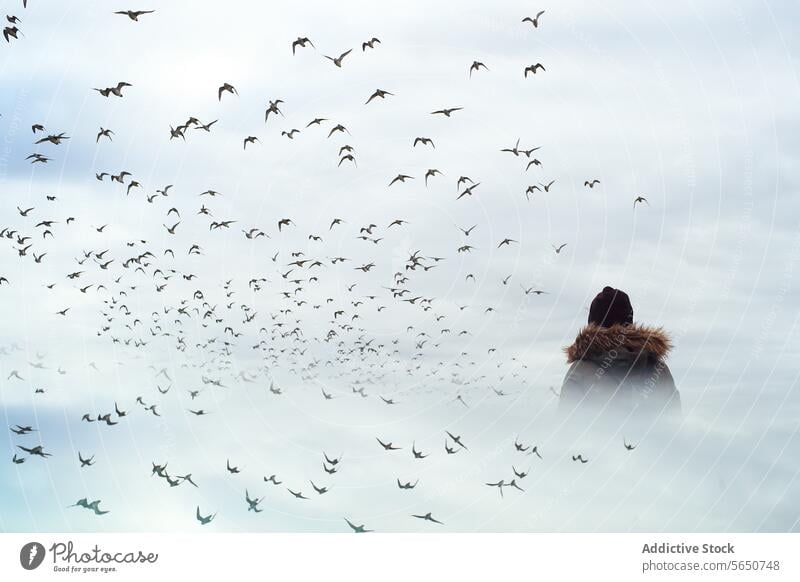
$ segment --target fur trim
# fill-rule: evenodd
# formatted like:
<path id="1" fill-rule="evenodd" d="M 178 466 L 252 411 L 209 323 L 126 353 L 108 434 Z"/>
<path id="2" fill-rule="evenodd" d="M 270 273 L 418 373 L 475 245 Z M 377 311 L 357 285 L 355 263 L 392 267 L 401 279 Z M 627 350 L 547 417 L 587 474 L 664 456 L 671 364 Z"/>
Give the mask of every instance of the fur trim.
<path id="1" fill-rule="evenodd" d="M 613 350 L 624 348 L 636 354 L 644 352 L 658 360 L 663 360 L 672 348 L 672 343 L 667 333 L 661 328 L 652 327 L 639 324 L 632 324 L 628 325 L 618 324 L 608 327 L 601 327 L 590 323 L 579 332 L 574 343 L 564 349 L 569 364 L 578 360 L 595 358 Z"/>

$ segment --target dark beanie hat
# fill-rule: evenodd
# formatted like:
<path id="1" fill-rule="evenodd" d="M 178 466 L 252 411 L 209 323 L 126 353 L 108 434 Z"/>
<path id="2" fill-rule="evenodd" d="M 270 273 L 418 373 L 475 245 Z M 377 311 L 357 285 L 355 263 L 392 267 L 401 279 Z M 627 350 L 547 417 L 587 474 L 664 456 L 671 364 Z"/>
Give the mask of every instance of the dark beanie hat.
<path id="1" fill-rule="evenodd" d="M 629 324 L 633 323 L 633 310 L 628 296 L 625 292 L 606 286 L 594 299 L 591 304 L 589 312 L 588 322 L 603 327 L 609 327 L 616 324 Z"/>

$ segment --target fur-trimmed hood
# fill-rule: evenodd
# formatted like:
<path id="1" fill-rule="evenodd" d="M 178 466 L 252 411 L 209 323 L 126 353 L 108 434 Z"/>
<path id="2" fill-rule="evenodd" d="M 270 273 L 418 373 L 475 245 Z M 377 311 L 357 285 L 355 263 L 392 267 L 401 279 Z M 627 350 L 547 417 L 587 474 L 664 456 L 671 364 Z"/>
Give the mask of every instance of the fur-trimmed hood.
<path id="1" fill-rule="evenodd" d="M 574 343 L 564 349 L 569 364 L 579 360 L 588 360 L 602 358 L 604 354 L 614 351 L 621 355 L 625 352 L 635 358 L 644 353 L 657 360 L 664 360 L 672 347 L 671 341 L 667 333 L 663 329 L 639 324 L 619 324 L 608 327 L 601 327 L 590 323 L 579 332 Z"/>

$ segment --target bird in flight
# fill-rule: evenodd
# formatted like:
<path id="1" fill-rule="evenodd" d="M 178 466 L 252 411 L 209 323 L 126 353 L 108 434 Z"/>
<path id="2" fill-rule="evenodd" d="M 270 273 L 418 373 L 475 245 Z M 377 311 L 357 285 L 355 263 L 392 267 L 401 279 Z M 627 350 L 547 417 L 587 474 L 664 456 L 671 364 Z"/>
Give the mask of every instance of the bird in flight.
<path id="1" fill-rule="evenodd" d="M 532 24 L 534 28 L 538 28 L 539 24 L 539 18 L 546 12 L 543 10 L 537 13 L 535 17 L 531 18 L 532 17 L 526 17 L 522 19 L 522 23 L 528 22 Z"/>
<path id="2" fill-rule="evenodd" d="M 463 192 L 460 193 L 456 200 L 460 200 L 462 198 L 466 196 L 472 196 L 473 194 L 473 190 L 480 186 L 482 184 L 479 182 L 471 185 L 465 188 Z"/>
<path id="3" fill-rule="evenodd" d="M 322 495 L 328 492 L 329 488 L 324 486 L 320 487 L 317 486 L 312 480 L 309 481 L 316 493 L 320 495 Z"/>
<path id="4" fill-rule="evenodd" d="M 296 492 L 289 488 L 286 489 L 290 492 L 291 496 L 292 494 L 295 498 L 300 499 L 307 500 L 308 498 L 303 495 L 302 491 L 300 491 Z"/>
<path id="5" fill-rule="evenodd" d="M 445 431 L 446 433 L 454 443 L 458 444 L 462 449 L 468 450 L 468 448 L 462 443 L 461 438 L 463 437 L 454 435 L 448 431 Z"/>
<path id="6" fill-rule="evenodd" d="M 501 480 L 493 483 L 486 483 L 486 486 L 493 487 L 497 487 L 499 490 L 502 499 L 503 495 L 503 487 L 507 486 L 509 485 L 505 483 L 505 480 Z"/>
<path id="7" fill-rule="evenodd" d="M 250 498 L 248 489 L 246 492 L 246 502 L 248 506 L 247 512 L 252 511 L 256 513 L 262 512 L 263 510 L 258 508 L 258 506 L 264 498 Z"/>
<path id="8" fill-rule="evenodd" d="M 526 477 L 529 473 L 529 471 L 517 471 L 515 467 L 512 464 L 512 471 L 516 477 L 517 478 L 522 479 Z"/>
<path id="9" fill-rule="evenodd" d="M 428 511 L 428 513 L 420 515 L 416 514 L 412 514 L 412 517 L 442 525 L 445 525 L 440 521 L 432 517 L 432 513 Z"/>
<path id="10" fill-rule="evenodd" d="M 552 180 L 547 184 L 543 184 L 541 183 L 539 184 L 546 193 L 549 193 L 550 189 L 554 183 L 555 181 L 556 180 Z"/>
<path id="11" fill-rule="evenodd" d="M 15 25 L 13 26 L 6 26 L 3 30 L 3 36 L 7 43 L 10 43 L 10 38 L 18 39 L 18 34 L 20 34 L 19 28 Z"/>
<path id="12" fill-rule="evenodd" d="M 309 38 L 305 37 L 299 37 L 294 41 L 292 43 L 292 54 L 295 55 L 296 53 L 296 48 L 299 46 L 305 48 L 307 44 L 315 48 L 314 45 Z"/>
<path id="13" fill-rule="evenodd" d="M 472 231 L 477 227 L 477 224 L 474 225 L 466 229 L 457 226 L 457 227 L 465 236 L 469 236 Z"/>
<path id="14" fill-rule="evenodd" d="M 218 101 L 221 101 L 222 96 L 225 92 L 236 95 L 238 96 L 238 92 L 236 88 L 229 83 L 225 82 L 218 89 Z"/>
<path id="15" fill-rule="evenodd" d="M 513 148 L 504 148 L 499 151 L 504 152 L 510 153 L 517 157 L 519 156 L 522 150 L 519 149 L 520 139 L 518 138 Z"/>
<path id="16" fill-rule="evenodd" d="M 546 71 L 545 67 L 540 63 L 536 63 L 525 67 L 524 72 L 524 77 L 527 78 L 529 73 L 535 76 L 538 71 Z"/>
<path id="17" fill-rule="evenodd" d="M 130 20 L 138 22 L 138 18 L 143 15 L 147 14 L 151 14 L 155 12 L 155 10 L 141 10 L 139 11 L 128 10 L 124 11 L 116 11 L 115 14 L 129 16 Z"/>
<path id="18" fill-rule="evenodd" d="M 260 141 L 256 136 L 249 136 L 243 139 L 243 149 L 246 150 L 247 145 L 250 144 L 254 144 Z"/>
<path id="19" fill-rule="evenodd" d="M 439 175 L 442 173 L 438 169 L 432 168 L 426 171 L 424 178 L 426 188 L 428 185 L 428 178 L 431 177 L 436 177 L 434 176 Z"/>
<path id="20" fill-rule="evenodd" d="M 271 474 L 269 478 L 265 476 L 266 477 L 263 477 L 264 482 L 272 483 L 272 484 L 277 486 L 283 483 L 279 480 L 275 474 Z"/>
<path id="21" fill-rule="evenodd" d="M 394 96 L 394 94 L 384 90 L 380 89 L 376 89 L 372 94 L 367 100 L 364 104 L 369 104 L 372 100 L 378 98 L 385 99 L 387 95 L 390 96 Z"/>
<path id="22" fill-rule="evenodd" d="M 102 500 L 95 500 L 89 503 L 86 498 L 82 498 L 70 507 L 78 506 L 94 512 L 95 515 L 104 515 L 110 512 L 107 510 L 102 510 L 98 507 Z"/>
<path id="23" fill-rule="evenodd" d="M 100 127 L 100 129 L 96 137 L 96 143 L 99 143 L 99 139 L 102 137 L 106 137 L 110 140 L 108 141 L 113 141 L 112 137 L 111 137 L 114 133 L 112 130 L 103 128 L 104 127 Z"/>
<path id="24" fill-rule="evenodd" d="M 113 87 L 108 87 L 103 89 L 95 88 L 93 89 L 99 92 L 102 96 L 107 97 L 113 95 L 119 97 L 123 97 L 122 90 L 123 88 L 132 86 L 131 84 L 123 81 L 124 82 L 119 82 Z"/>
<path id="25" fill-rule="evenodd" d="M 30 426 L 21 426 L 17 424 L 16 426 L 9 429 L 16 435 L 25 435 L 35 430 Z"/>
<path id="26" fill-rule="evenodd" d="M 210 523 L 216 517 L 216 513 L 214 514 L 210 514 L 206 516 L 202 516 L 200 512 L 199 506 L 197 506 L 196 513 L 196 518 L 198 522 L 202 525 L 206 525 Z"/>
<path id="27" fill-rule="evenodd" d="M 366 533 L 374 531 L 375 530 L 371 530 L 365 529 L 365 525 L 356 525 L 350 521 L 346 518 L 343 518 L 347 523 L 354 533 Z"/>
<path id="28" fill-rule="evenodd" d="M 271 113 L 275 114 L 279 114 L 285 117 L 283 113 L 278 106 L 284 101 L 280 99 L 270 100 L 268 106 L 265 111 L 265 124 L 267 121 L 270 114 Z"/>
<path id="29" fill-rule="evenodd" d="M 413 442 L 412 445 L 412 453 L 414 458 L 417 459 L 423 459 L 430 455 L 429 454 L 425 454 L 421 451 L 418 451 L 415 447 L 415 442 Z"/>
<path id="30" fill-rule="evenodd" d="M 449 118 L 454 112 L 458 111 L 463 110 L 463 107 L 453 107 L 451 108 L 446 108 L 438 110 L 431 112 L 431 115 L 435 115 L 440 114 L 445 116 Z"/>
<path id="31" fill-rule="evenodd" d="M 43 458 L 52 456 L 51 453 L 44 452 L 43 447 L 40 445 L 30 448 L 25 447 L 17 444 L 17 447 L 32 456 L 39 456 Z"/>
<path id="32" fill-rule="evenodd" d="M 198 488 L 198 485 L 193 481 L 191 473 L 186 475 L 181 476 L 177 476 L 175 477 L 181 481 L 181 482 L 186 481 L 193 485 L 194 487 Z"/>
<path id="33" fill-rule="evenodd" d="M 399 450 L 403 447 L 398 447 L 394 446 L 392 442 L 386 443 L 385 443 L 378 438 L 376 436 L 376 439 L 383 448 L 388 451 L 393 450 Z"/>
<path id="34" fill-rule="evenodd" d="M 322 55 L 327 59 L 328 59 L 334 63 L 338 68 L 342 68 L 342 63 L 345 57 L 351 53 L 352 49 L 349 49 L 337 57 L 331 57 L 326 55 Z"/>
<path id="35" fill-rule="evenodd" d="M 396 177 L 391 180 L 388 186 L 390 187 L 397 182 L 405 183 L 406 180 L 410 179 L 414 179 L 413 177 L 408 175 L 402 174 L 398 174 Z"/>
<path id="36" fill-rule="evenodd" d="M 367 48 L 373 49 L 375 48 L 374 44 L 380 44 L 381 42 L 378 38 L 374 37 L 369 40 L 362 43 L 362 52 L 365 52 Z"/>
<path id="37" fill-rule="evenodd" d="M 482 68 L 487 71 L 489 70 L 487 66 L 482 62 L 477 61 L 473 61 L 473 62 L 469 69 L 469 77 L 471 78 L 473 72 L 477 72 L 478 71 Z"/>

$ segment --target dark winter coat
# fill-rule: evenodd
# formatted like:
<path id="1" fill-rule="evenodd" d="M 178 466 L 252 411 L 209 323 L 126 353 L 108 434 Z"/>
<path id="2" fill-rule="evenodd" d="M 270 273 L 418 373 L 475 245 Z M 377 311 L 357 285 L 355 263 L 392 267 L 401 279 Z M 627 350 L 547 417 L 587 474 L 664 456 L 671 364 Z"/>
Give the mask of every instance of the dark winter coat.
<path id="1" fill-rule="evenodd" d="M 579 332 L 574 343 L 565 349 L 567 360 L 571 365 L 566 375 L 561 391 L 559 409 L 568 412 L 578 409 L 618 411 L 627 414 L 637 409 L 658 415 L 680 412 L 680 397 L 665 359 L 671 348 L 670 338 L 662 329 L 636 324 L 618 324 L 608 327 L 589 324 Z"/>

